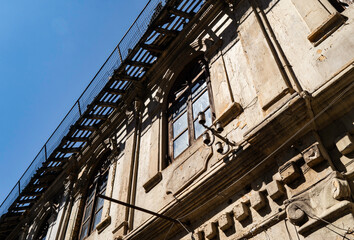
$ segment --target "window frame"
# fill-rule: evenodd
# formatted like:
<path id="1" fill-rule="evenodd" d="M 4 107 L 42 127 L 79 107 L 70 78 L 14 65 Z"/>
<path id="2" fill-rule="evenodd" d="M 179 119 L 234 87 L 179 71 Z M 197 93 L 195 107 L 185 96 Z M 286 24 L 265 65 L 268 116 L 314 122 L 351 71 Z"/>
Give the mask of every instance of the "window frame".
<path id="1" fill-rule="evenodd" d="M 85 239 L 91 235 L 96 229 L 99 222 L 95 224 L 96 217 L 98 212 L 101 211 L 103 212 L 104 201 L 102 198 L 102 205 L 96 210 L 97 205 L 100 201 L 96 194 L 105 194 L 107 189 L 109 170 L 109 166 L 105 166 L 107 167 L 102 167 L 96 171 L 91 181 L 87 190 L 85 201 L 84 203 L 85 205 L 83 209 L 82 217 L 80 226 L 79 237 L 78 239 L 81 240 Z M 86 235 L 82 237 L 83 231 L 83 227 L 88 221 L 88 230 Z M 90 204 L 92 204 L 89 215 L 85 220 L 86 211 Z M 101 214 L 100 221 L 102 220 L 102 212 Z M 90 192 L 92 188 L 92 193 Z"/>
<path id="2" fill-rule="evenodd" d="M 167 111 L 166 110 L 167 118 L 167 141 L 168 139 L 167 148 L 167 166 L 178 158 L 199 139 L 206 130 L 205 130 L 197 137 L 195 137 L 196 129 L 194 124 L 198 117 L 193 117 L 193 105 L 206 91 L 208 94 L 208 106 L 202 112 L 207 112 L 210 108 L 211 116 L 211 125 L 215 118 L 214 104 L 210 80 L 210 76 L 206 62 L 200 58 L 197 61 L 193 62 L 192 67 L 189 67 L 191 64 L 188 64 L 187 66 L 177 78 L 170 91 L 168 96 Z M 174 141 L 186 132 L 188 132 L 188 146 L 184 149 L 175 157 L 174 154 Z M 186 113 L 187 115 L 187 126 L 174 137 L 173 134 L 173 124 Z M 177 105 L 179 100 L 184 97 L 187 97 L 186 106 L 178 115 L 174 120 L 173 118 L 173 108 Z M 202 79 L 205 81 L 200 85 L 206 84 L 205 88 L 198 92 L 196 96 L 193 96 L 192 89 Z M 192 74 L 195 76 L 187 76 L 195 67 L 200 67 L 200 71 Z M 181 88 L 183 89 L 176 94 L 172 93 Z"/>

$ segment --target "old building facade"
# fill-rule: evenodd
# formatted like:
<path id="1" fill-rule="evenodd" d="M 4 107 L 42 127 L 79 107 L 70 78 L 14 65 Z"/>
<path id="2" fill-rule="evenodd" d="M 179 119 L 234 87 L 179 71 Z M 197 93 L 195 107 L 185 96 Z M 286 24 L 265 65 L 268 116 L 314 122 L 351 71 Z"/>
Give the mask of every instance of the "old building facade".
<path id="1" fill-rule="evenodd" d="M 354 187 L 354 80 L 354 5 L 333 0 L 171 0 L 167 1 L 150 1 L 143 12 L 151 11 L 139 40 L 130 40 L 126 55 L 118 49 L 120 64 L 114 65 L 111 76 L 103 75 L 107 81 L 93 96 L 85 109 L 79 109 L 80 113 L 55 149 L 36 170 L 42 174 L 32 175 L 29 184 L 19 195 L 1 218 L 0 227 L 1 239 L 37 239 L 64 240 L 75 239 L 129 239 L 133 240 L 160 239 L 354 239 L 353 199 Z M 158 216 L 111 201 L 100 198 L 98 194 L 163 215 Z M 87 119 L 98 121 L 89 123 Z"/>

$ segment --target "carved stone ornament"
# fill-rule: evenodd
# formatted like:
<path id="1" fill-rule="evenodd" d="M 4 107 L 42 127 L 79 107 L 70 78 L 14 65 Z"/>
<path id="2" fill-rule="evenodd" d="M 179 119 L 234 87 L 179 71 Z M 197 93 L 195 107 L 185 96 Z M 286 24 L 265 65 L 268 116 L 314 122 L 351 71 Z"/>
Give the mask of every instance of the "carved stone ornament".
<path id="1" fill-rule="evenodd" d="M 317 165 L 323 161 L 324 159 L 321 153 L 320 148 L 318 143 L 315 144 L 305 151 L 303 153 L 303 157 L 307 165 L 312 168 L 313 167 Z"/>
<path id="2" fill-rule="evenodd" d="M 310 189 L 295 197 L 286 201 L 287 206 L 286 211 L 288 218 L 292 224 L 299 226 L 298 232 L 305 236 L 312 232 L 316 231 L 322 221 L 334 221 L 341 217 L 351 213 L 352 205 L 351 201 L 346 200 L 350 199 L 351 193 L 349 185 L 346 179 L 338 172 L 333 172 L 320 182 L 319 182 Z"/>
<path id="3" fill-rule="evenodd" d="M 208 59 L 210 59 L 217 51 L 222 45 L 223 42 L 222 39 L 218 39 L 210 38 L 211 37 L 203 39 L 198 39 L 196 40 L 192 43 L 189 45 L 197 52 L 204 52 L 204 56 Z"/>

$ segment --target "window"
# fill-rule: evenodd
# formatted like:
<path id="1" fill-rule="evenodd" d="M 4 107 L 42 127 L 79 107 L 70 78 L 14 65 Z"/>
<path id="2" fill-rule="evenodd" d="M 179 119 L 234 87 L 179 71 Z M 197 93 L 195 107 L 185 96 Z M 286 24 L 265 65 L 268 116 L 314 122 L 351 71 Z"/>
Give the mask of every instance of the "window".
<path id="1" fill-rule="evenodd" d="M 91 232 L 95 230 L 97 225 L 101 220 L 104 200 L 95 196 L 99 194 L 105 195 L 107 183 L 108 177 L 108 167 L 102 167 L 95 175 L 89 187 L 85 204 L 84 212 L 81 226 L 80 235 L 80 240 L 81 240 L 88 236 Z"/>
<path id="2" fill-rule="evenodd" d="M 169 156 L 170 161 L 174 160 L 196 140 L 199 138 L 206 129 L 197 122 L 198 112 L 204 112 L 206 117 L 206 125 L 211 126 L 213 115 L 210 90 L 210 84 L 207 70 L 203 61 L 202 60 L 198 60 L 188 66 L 180 75 L 171 89 L 168 98 L 168 120 Z"/>
<path id="3" fill-rule="evenodd" d="M 50 214 L 49 214 L 44 221 L 41 226 L 38 232 L 37 239 L 40 240 L 46 240 L 47 238 L 47 234 L 49 227 L 49 222 Z"/>

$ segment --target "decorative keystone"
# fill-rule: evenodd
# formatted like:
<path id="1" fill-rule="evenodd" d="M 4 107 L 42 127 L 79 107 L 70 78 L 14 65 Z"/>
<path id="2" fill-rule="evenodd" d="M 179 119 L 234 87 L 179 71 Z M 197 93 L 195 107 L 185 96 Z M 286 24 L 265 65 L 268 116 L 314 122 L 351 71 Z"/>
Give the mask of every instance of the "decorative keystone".
<path id="1" fill-rule="evenodd" d="M 235 219 L 239 221 L 241 221 L 245 219 L 249 216 L 249 209 L 246 205 L 246 204 L 242 202 L 238 204 L 233 208 L 233 210 Z"/>
<path id="2" fill-rule="evenodd" d="M 213 222 L 211 222 L 205 226 L 204 231 L 205 237 L 208 239 L 212 239 L 217 236 L 217 228 L 215 223 Z"/>
<path id="3" fill-rule="evenodd" d="M 263 208 L 266 204 L 266 200 L 263 194 L 264 193 L 262 193 L 258 191 L 253 191 L 250 196 L 250 203 L 251 207 L 255 209 L 257 211 Z"/>
<path id="4" fill-rule="evenodd" d="M 338 139 L 337 138 L 336 145 L 337 149 L 344 155 L 351 153 L 354 151 L 354 139 L 352 135 L 348 133 L 345 134 L 345 135 Z"/>
<path id="5" fill-rule="evenodd" d="M 268 184 L 266 188 L 269 196 L 274 200 L 275 200 L 281 197 L 285 194 L 286 191 L 284 187 L 280 181 L 276 180 L 274 180 Z"/>
<path id="6" fill-rule="evenodd" d="M 315 166 L 324 160 L 324 159 L 321 153 L 319 148 L 319 144 L 317 143 L 310 148 L 304 152 L 303 153 L 303 157 L 306 163 L 309 167 L 313 167 Z"/>
<path id="7" fill-rule="evenodd" d="M 229 213 L 224 213 L 226 214 L 221 215 L 219 219 L 218 218 L 218 223 L 219 227 L 222 231 L 226 231 L 228 229 L 232 227 L 233 223 L 232 219 Z"/>
<path id="8" fill-rule="evenodd" d="M 299 169 L 294 162 L 290 161 L 291 162 L 288 162 L 279 168 L 279 172 L 283 182 L 287 184 L 289 184 L 301 176 L 300 170 Z"/>

